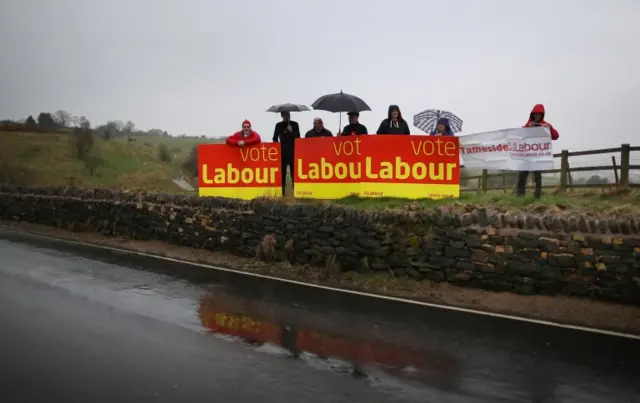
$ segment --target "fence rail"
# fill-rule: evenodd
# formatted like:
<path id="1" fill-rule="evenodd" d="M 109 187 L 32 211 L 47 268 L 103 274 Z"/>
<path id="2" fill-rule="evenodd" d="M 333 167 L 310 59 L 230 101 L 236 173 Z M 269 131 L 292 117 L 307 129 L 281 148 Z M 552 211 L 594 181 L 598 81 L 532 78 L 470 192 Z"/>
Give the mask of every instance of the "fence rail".
<path id="1" fill-rule="evenodd" d="M 640 188 L 640 184 L 630 184 L 630 171 L 640 170 L 640 165 L 630 165 L 630 154 L 634 151 L 640 151 L 640 146 L 632 146 L 623 143 L 621 147 L 579 151 L 573 151 L 563 150 L 552 157 L 560 159 L 560 168 L 539 171 L 544 174 L 560 174 L 559 183 L 555 185 L 542 185 L 543 188 L 573 189 L 580 188 L 617 188 L 621 189 Z M 516 186 L 509 183 L 509 179 L 517 176 L 517 171 L 490 172 L 484 168 L 480 175 L 461 176 L 461 183 L 467 183 L 476 179 L 478 185 L 474 187 L 465 186 L 461 191 L 478 191 L 485 192 L 489 190 L 502 190 L 506 192 Z M 593 171 L 613 171 L 616 183 L 574 183 L 571 172 L 591 172 Z M 612 154 L 619 153 L 619 164 L 615 156 L 611 157 L 612 165 L 600 165 L 576 167 L 570 167 L 569 157 L 574 157 L 605 154 Z M 534 183 L 533 175 L 531 175 L 531 185 L 527 187 L 532 187 Z M 499 181 L 495 179 L 501 179 L 501 184 L 496 185 Z"/>

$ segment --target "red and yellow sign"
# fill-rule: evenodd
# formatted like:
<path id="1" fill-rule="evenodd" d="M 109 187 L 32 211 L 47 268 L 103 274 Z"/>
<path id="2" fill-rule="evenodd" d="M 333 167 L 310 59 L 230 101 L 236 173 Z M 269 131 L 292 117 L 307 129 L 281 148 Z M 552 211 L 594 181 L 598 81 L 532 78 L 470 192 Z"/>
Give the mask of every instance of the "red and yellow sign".
<path id="1" fill-rule="evenodd" d="M 248 200 L 260 197 L 272 197 L 281 195 L 281 182 L 282 184 L 280 143 L 267 143 L 248 147 L 234 147 L 224 144 L 207 144 L 198 146 L 198 161 L 199 195 L 246 199 Z"/>
<path id="2" fill-rule="evenodd" d="M 459 141 L 458 137 L 426 136 L 381 136 L 368 136 L 302 139 L 296 140 L 295 151 L 295 196 L 300 197 L 324 199 L 335 199 L 349 196 L 411 198 L 409 199 L 430 198 L 437 199 L 459 197 Z"/>

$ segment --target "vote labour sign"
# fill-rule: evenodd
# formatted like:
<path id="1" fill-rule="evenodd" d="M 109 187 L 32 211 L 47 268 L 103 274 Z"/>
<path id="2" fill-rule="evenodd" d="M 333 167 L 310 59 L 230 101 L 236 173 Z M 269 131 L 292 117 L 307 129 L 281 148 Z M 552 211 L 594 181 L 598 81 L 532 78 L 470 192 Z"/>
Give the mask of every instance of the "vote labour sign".
<path id="1" fill-rule="evenodd" d="M 378 135 L 374 136 L 341 137 L 331 138 L 326 137 L 296 140 L 295 151 L 295 197 L 333 199 L 351 196 L 369 197 L 426 198 L 459 198 L 459 141 L 457 137 L 427 136 L 403 136 Z"/>
<path id="2" fill-rule="evenodd" d="M 213 196 L 246 199 L 269 196 L 273 197 L 280 196 L 282 179 L 281 172 L 280 143 L 267 143 L 248 147 L 232 147 L 225 144 L 207 144 L 198 146 L 198 162 L 199 196 Z"/>

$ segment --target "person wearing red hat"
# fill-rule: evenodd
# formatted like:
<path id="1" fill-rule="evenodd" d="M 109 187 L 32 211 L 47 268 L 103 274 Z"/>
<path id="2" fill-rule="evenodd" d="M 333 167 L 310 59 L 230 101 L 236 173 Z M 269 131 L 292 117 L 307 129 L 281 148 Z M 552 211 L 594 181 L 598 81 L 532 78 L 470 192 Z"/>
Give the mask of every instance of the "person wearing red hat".
<path id="1" fill-rule="evenodd" d="M 227 138 L 226 144 L 233 146 L 241 147 L 255 145 L 261 143 L 261 139 L 260 135 L 256 132 L 252 130 L 250 121 L 244 120 L 242 124 L 242 130 L 235 133 Z"/>
<path id="2" fill-rule="evenodd" d="M 545 108 L 543 104 L 536 104 L 532 109 L 530 113 L 528 122 L 522 127 L 548 127 L 552 141 L 558 140 L 559 134 L 557 130 L 549 123 L 544 120 L 545 116 Z M 526 190 L 526 183 L 529 172 L 527 171 L 520 171 L 518 177 L 518 181 L 516 189 L 516 195 L 519 197 L 524 197 Z M 535 188 L 534 195 L 535 198 L 540 198 L 542 187 L 542 176 L 540 171 L 534 171 Z"/>

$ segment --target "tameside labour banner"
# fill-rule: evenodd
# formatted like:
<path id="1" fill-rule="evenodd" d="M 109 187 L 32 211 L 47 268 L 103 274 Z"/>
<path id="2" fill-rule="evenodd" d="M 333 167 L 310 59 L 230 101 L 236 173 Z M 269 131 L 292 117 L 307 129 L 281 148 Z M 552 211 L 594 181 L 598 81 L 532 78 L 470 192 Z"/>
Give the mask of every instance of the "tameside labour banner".
<path id="1" fill-rule="evenodd" d="M 247 147 L 232 147 L 225 144 L 207 144 L 198 146 L 199 196 L 214 196 L 244 199 L 248 200 L 260 197 L 270 196 L 272 197 L 281 195 L 281 159 L 279 143 L 268 143 Z"/>
<path id="2" fill-rule="evenodd" d="M 304 198 L 335 199 L 349 196 L 372 197 L 390 197 L 415 199 L 424 198 L 459 198 L 459 141 L 457 137 L 401 136 L 377 136 L 327 137 L 295 140 L 295 196 Z"/>
<path id="3" fill-rule="evenodd" d="M 531 128 L 517 128 L 466 135 L 460 137 L 460 146 L 461 162 L 467 168 L 493 169 L 525 171 L 545 170 L 554 169 L 552 142 L 549 129 L 544 127 L 535 127 Z"/>

